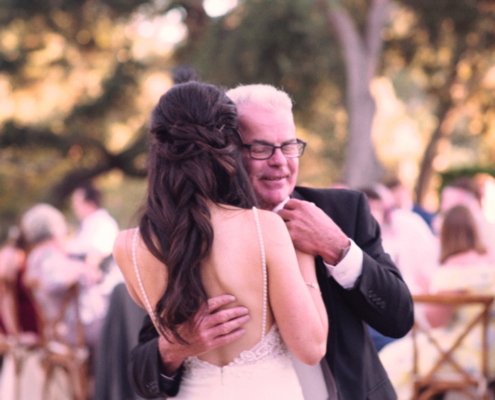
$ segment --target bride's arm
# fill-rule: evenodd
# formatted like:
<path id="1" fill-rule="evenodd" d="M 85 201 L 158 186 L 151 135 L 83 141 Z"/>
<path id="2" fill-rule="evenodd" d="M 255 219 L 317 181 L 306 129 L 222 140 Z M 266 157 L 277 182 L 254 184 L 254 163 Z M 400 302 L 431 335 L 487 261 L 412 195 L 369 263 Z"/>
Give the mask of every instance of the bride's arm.
<path id="1" fill-rule="evenodd" d="M 318 283 L 316 273 L 315 260 L 314 256 L 296 249 L 296 254 L 299 267 L 305 283 L 308 287 L 313 289 L 310 293 L 318 312 L 325 338 L 325 346 L 328 333 L 328 316 Z"/>
<path id="2" fill-rule="evenodd" d="M 270 304 L 276 321 L 285 342 L 290 350 L 301 362 L 312 365 L 316 364 L 325 356 L 328 330 L 328 318 L 317 282 L 313 256 L 302 253 L 296 254 L 286 227 L 282 220 L 278 215 L 271 213 L 263 213 L 262 224 L 267 260 Z"/>

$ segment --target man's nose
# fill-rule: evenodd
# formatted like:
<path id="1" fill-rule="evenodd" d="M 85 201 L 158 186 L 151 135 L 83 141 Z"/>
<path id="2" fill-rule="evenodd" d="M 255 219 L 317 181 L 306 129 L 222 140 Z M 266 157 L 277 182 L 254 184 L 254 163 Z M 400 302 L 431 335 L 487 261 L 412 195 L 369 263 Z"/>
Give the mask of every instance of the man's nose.
<path id="1" fill-rule="evenodd" d="M 276 148 L 273 155 L 268 160 L 269 165 L 277 166 L 281 165 L 285 165 L 287 164 L 287 160 L 282 151 L 280 148 Z"/>

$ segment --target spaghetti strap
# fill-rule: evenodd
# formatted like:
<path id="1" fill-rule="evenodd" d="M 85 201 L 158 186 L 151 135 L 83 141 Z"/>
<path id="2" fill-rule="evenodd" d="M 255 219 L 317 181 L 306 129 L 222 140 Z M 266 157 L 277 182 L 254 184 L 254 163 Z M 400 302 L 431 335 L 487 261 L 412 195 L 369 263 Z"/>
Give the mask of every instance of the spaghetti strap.
<path id="1" fill-rule="evenodd" d="M 256 207 L 253 207 L 253 211 L 258 233 L 258 237 L 260 245 L 262 262 L 263 274 L 263 312 L 262 327 L 262 331 L 261 338 L 265 337 L 266 328 L 267 310 L 267 275 L 266 260 L 264 244 L 261 229 L 258 215 L 258 211 Z"/>
<path id="2" fill-rule="evenodd" d="M 155 314 L 152 308 L 148 297 L 143 284 L 137 263 L 136 250 L 139 232 L 139 228 L 135 228 L 133 237 L 132 250 L 132 259 L 134 268 L 139 285 L 145 301 L 145 305 L 150 316 L 152 318 L 155 325 L 158 326 Z"/>

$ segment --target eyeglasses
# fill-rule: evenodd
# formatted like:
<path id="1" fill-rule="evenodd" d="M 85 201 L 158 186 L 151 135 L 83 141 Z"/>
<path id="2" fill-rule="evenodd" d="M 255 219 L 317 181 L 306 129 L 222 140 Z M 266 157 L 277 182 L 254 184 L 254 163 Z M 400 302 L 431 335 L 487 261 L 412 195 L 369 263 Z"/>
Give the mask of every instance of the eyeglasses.
<path id="1" fill-rule="evenodd" d="M 257 160 L 265 160 L 271 158 L 275 152 L 276 149 L 280 148 L 283 154 L 286 158 L 297 158 L 302 156 L 307 143 L 300 139 L 296 139 L 296 142 L 292 143 L 287 143 L 280 146 L 276 146 L 269 144 L 243 144 L 243 147 L 248 148 L 250 157 Z"/>

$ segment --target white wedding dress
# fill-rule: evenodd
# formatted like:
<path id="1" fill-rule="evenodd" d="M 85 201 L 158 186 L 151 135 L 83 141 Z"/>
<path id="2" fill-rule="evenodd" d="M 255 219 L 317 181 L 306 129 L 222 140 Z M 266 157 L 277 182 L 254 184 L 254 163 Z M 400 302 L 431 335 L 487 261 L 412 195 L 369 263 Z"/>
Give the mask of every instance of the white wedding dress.
<path id="1" fill-rule="evenodd" d="M 226 366 L 217 366 L 196 357 L 188 357 L 184 363 L 185 368 L 178 395 L 173 399 L 191 400 L 304 400 L 303 394 L 288 350 L 281 336 L 276 324 L 274 324 L 265 336 L 265 325 L 267 309 L 267 275 L 263 241 L 258 218 L 257 209 L 253 207 L 262 253 L 262 265 L 264 278 L 264 310 L 261 340 L 253 348 L 244 351 Z M 135 252 L 137 233 L 137 228 L 133 245 L 133 260 L 136 273 L 150 316 L 154 314 L 143 286 L 136 261 Z"/>

